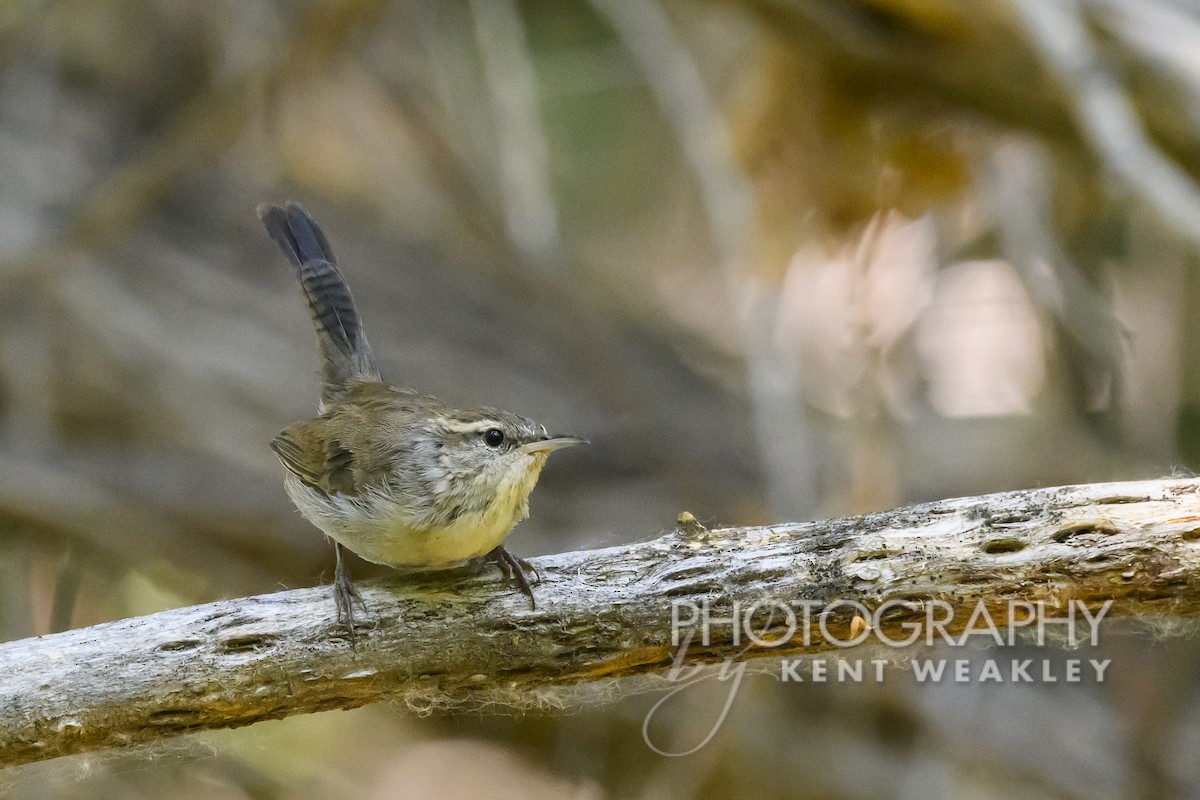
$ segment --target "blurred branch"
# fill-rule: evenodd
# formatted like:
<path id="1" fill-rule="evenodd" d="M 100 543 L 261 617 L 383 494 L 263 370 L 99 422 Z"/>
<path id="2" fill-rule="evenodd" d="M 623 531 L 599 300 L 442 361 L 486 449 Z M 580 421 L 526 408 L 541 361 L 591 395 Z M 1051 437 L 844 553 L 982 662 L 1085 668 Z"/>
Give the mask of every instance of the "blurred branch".
<path id="1" fill-rule="evenodd" d="M 556 269 L 561 258 L 558 216 L 551 186 L 548 145 L 539 110 L 536 79 L 522 18 L 515 0 L 473 0 L 469 5 L 485 79 L 488 85 L 495 126 L 495 160 L 499 167 L 499 183 L 508 233 L 523 258 L 545 273 Z"/>
<path id="2" fill-rule="evenodd" d="M 376 12 L 378 0 L 343 0 L 306 10 L 284 50 L 265 70 L 252 72 L 225 83 L 206 87 L 175 111 L 175 115 L 149 146 L 129 163 L 121 166 L 108 175 L 80 205 L 65 238 L 69 244 L 85 248 L 105 246 L 131 228 L 185 172 L 201 168 L 236 142 L 239 135 L 257 110 L 263 92 L 306 72 L 318 70 L 337 57 L 341 46 Z"/>
<path id="3" fill-rule="evenodd" d="M 1189 175 L 1160 151 L 1148 137 L 1131 103 L 1096 52 L 1078 0 L 1015 0 L 1015 6 L 1030 38 L 1044 60 L 1061 81 L 1085 138 L 1109 171 L 1135 196 L 1146 202 L 1165 223 L 1194 243 L 1200 243 L 1200 193 Z"/>
<path id="4" fill-rule="evenodd" d="M 726 291 L 737 318 L 740 343 L 746 363 L 747 382 L 758 449 L 762 459 L 770 506 L 774 513 L 786 516 L 807 516 L 816 505 L 815 475 L 809 458 L 796 455 L 812 453 L 806 419 L 797 399 L 803 396 L 799 373 L 786 367 L 774 339 L 779 296 L 754 275 L 751 246 L 758 224 L 754 186 L 736 160 L 732 132 L 704 81 L 698 61 L 678 37 L 667 14 L 657 0 L 592 0 L 592 4 L 608 21 L 641 70 L 665 118 L 674 131 L 698 185 Z"/>
<path id="5" fill-rule="evenodd" d="M 6 516 L 20 521 L 39 533 L 37 539 L 45 541 L 48 531 L 60 532 L 68 543 L 89 554 L 88 563 L 114 569 L 133 565 L 155 575 L 162 567 L 161 561 L 177 564 L 205 564 L 209 574 L 219 574 L 228 586 L 229 581 L 248 582 L 269 580 L 260 567 L 216 541 L 198 537 L 183 538 L 163 534 L 176 528 L 179 520 L 166 512 L 138 508 L 135 498 L 91 481 L 81 474 L 62 467 L 0 453 L 0 508 Z"/>
<path id="6" fill-rule="evenodd" d="M 855 600 L 871 611 L 891 602 L 879 619 L 879 633 L 901 639 L 932 601 L 950 603 L 957 613 L 946 630 L 961 633 L 980 600 L 1000 614 L 1010 601 L 1025 601 L 1062 615 L 1071 601 L 1095 608 L 1111 600 L 1108 616 L 1200 615 L 1200 480 L 1168 480 L 1030 490 L 937 502 L 873 515 L 762 528 L 707 530 L 683 514 L 676 530 L 651 542 L 540 558 L 539 608 L 531 612 L 520 593 L 498 591 L 494 571 L 412 575 L 401 581 L 362 584 L 373 627 L 363 629 L 353 646 L 336 624 L 328 588 L 301 589 L 189 607 L 0 646 L 0 766 L 29 762 L 102 747 L 154 741 L 162 737 L 386 700 L 420 711 L 561 706 L 607 698 L 657 685 L 674 658 L 670 633 L 673 603 L 708 603 L 728 617 L 731 603 Z M 750 650 L 732 638 L 732 626 L 715 626 L 709 644 L 687 648 L 690 662 L 825 652 L 851 636 L 857 619 L 845 603 L 845 614 L 830 612 L 807 644 L 799 634 L 773 648 Z M 637 677 L 591 695 L 579 690 L 597 682 Z"/>
<path id="7" fill-rule="evenodd" d="M 60 561 L 56 579 L 50 619 L 50 630 L 54 632 L 66 630 L 71 627 L 71 620 L 78 597 L 85 562 L 69 544 Z"/>
<path id="8" fill-rule="evenodd" d="M 1125 333 L 1108 300 L 1075 265 L 1053 229 L 1054 211 L 1052 207 L 1050 179 L 1054 169 L 1041 148 L 1031 142 L 1012 141 L 999 144 L 980 161 L 979 181 L 997 226 L 1003 255 L 1019 271 L 1036 302 L 1049 311 L 1086 357 L 1090 381 L 1089 409 L 1098 410 L 1118 398 Z"/>
<path id="9" fill-rule="evenodd" d="M 31 621 L 30 594 L 29 544 L 17 535 L 0 536 L 0 636 L 26 636 L 34 629 Z"/>
<path id="10" fill-rule="evenodd" d="M 379 0 L 342 0 L 305 11 L 286 48 L 263 69 L 251 71 L 223 83 L 205 86 L 172 111 L 172 118 L 162 124 L 162 131 L 132 158 L 110 169 L 70 212 L 69 224 L 55 242 L 13 261 L 0 261 L 0 271 L 7 280 L 5 290 L 11 293 L 18 279 L 40 283 L 57 280 L 73 269 L 72 250 L 88 251 L 106 248 L 133 229 L 183 175 L 211 165 L 216 157 L 235 144 L 240 134 L 278 86 L 306 72 L 318 70 L 338 56 L 339 47 L 373 15 Z"/>

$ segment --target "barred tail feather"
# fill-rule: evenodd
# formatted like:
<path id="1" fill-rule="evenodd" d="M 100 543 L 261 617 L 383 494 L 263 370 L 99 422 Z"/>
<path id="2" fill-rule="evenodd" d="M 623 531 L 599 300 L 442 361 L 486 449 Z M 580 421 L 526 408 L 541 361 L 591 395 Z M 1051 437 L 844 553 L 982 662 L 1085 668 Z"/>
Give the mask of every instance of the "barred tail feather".
<path id="1" fill-rule="evenodd" d="M 351 292 L 337 266 L 332 250 L 320 227 L 298 203 L 288 202 L 284 207 L 265 205 L 259 207 L 258 214 L 268 233 L 296 269 L 317 334 L 322 360 L 322 401 L 327 401 L 341 394 L 350 382 L 363 379 L 379 379 L 379 374 L 363 330 Z"/>

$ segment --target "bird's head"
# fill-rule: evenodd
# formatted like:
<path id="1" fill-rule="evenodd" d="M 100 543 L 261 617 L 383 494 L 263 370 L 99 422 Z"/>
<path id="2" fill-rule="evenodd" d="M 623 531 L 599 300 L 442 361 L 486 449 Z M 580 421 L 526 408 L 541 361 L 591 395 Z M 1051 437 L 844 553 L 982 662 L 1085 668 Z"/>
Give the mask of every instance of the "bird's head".
<path id="1" fill-rule="evenodd" d="M 502 515 L 511 513 L 513 525 L 527 515 L 527 500 L 550 453 L 566 447 L 588 443 L 585 439 L 574 436 L 549 434 L 545 427 L 518 415 L 492 408 L 453 410 L 437 416 L 432 431 L 439 462 L 439 478 L 433 487 L 439 506 L 449 514 L 493 512 Z"/>

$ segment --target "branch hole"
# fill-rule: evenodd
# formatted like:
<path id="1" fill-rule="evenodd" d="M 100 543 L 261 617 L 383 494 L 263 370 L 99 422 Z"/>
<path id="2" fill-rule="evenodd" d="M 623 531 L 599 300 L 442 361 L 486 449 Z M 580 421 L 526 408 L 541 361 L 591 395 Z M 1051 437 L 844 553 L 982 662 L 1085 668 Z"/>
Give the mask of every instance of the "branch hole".
<path id="1" fill-rule="evenodd" d="M 706 582 L 702 582 L 677 584 L 662 590 L 661 595 L 665 597 L 673 597 L 695 595 L 720 595 L 724 588 L 722 584 L 712 581 Z"/>
<path id="2" fill-rule="evenodd" d="M 1109 522 L 1084 522 L 1064 527 L 1053 535 L 1052 539 L 1059 543 L 1065 543 L 1074 538 L 1087 535 L 1109 536 L 1120 532 Z"/>
<path id="3" fill-rule="evenodd" d="M 234 654 L 256 652 L 274 645 L 275 637 L 265 634 L 247 634 L 227 638 L 219 642 L 220 649 L 227 654 Z"/>
<path id="4" fill-rule="evenodd" d="M 993 525 L 1010 525 L 1028 522 L 1033 519 L 1032 515 L 1027 513 L 1014 512 L 1010 513 L 993 515 L 987 519 L 988 524 Z"/>
<path id="5" fill-rule="evenodd" d="M 889 558 L 896 555 L 896 551 L 892 550 L 881 549 L 879 550 L 871 550 L 857 551 L 852 554 L 848 560 L 852 563 L 864 561 L 881 560 Z"/>
<path id="6" fill-rule="evenodd" d="M 1023 541 L 1013 538 L 1004 538 L 991 540 L 983 544 L 982 548 L 983 552 L 991 555 L 1019 552 L 1027 547 L 1027 543 Z"/>

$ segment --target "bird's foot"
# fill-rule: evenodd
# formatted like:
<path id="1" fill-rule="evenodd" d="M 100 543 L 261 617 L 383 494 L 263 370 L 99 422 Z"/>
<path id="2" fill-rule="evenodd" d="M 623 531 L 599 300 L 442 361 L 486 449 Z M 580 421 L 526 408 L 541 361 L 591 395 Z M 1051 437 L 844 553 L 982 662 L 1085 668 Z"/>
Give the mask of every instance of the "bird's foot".
<path id="1" fill-rule="evenodd" d="M 536 568 L 531 562 L 511 554 L 502 546 L 497 546 L 483 558 L 495 562 L 499 568 L 506 585 L 511 586 L 515 584 L 529 599 L 532 611 L 537 609 L 530 579 L 531 574 L 534 581 L 540 581 L 541 577 Z"/>

